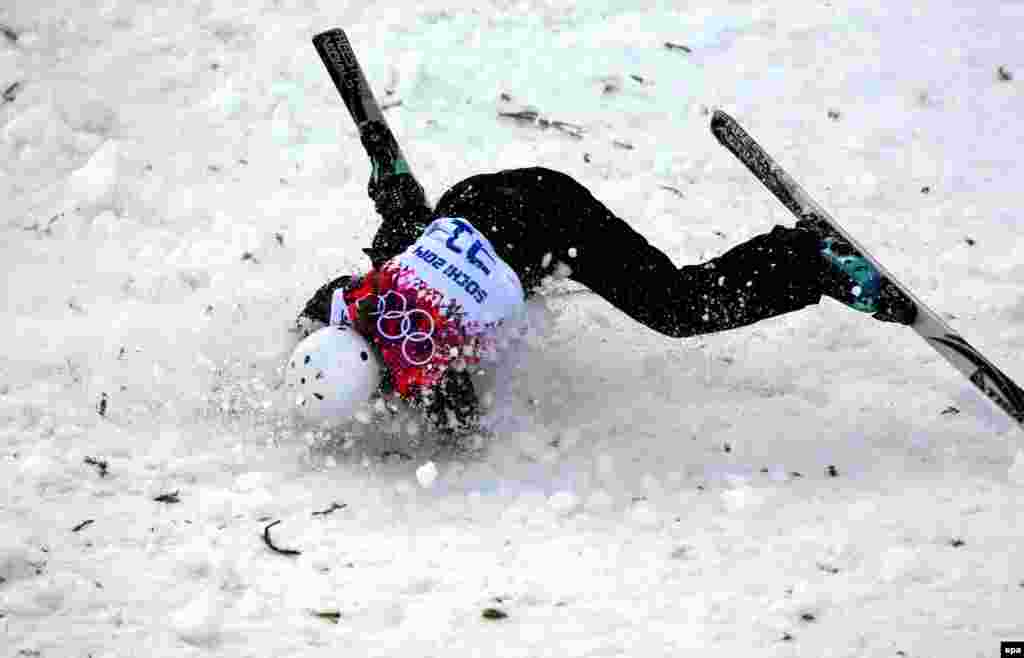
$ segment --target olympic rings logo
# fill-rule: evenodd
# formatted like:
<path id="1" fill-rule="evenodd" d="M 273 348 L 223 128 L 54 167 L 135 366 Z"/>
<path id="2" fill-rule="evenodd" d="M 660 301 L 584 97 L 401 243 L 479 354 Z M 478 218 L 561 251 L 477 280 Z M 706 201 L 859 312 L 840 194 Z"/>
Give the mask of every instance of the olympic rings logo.
<path id="1" fill-rule="evenodd" d="M 435 329 L 434 319 L 427 311 L 417 308 L 408 309 L 408 302 L 404 296 L 390 289 L 382 296 L 370 293 L 356 300 L 357 305 L 364 300 L 376 296 L 377 300 L 377 311 L 369 314 L 378 316 L 376 327 L 378 332 L 383 338 L 394 341 L 402 340 L 401 352 L 406 361 L 415 366 L 421 366 L 431 362 L 435 358 L 437 348 L 433 336 Z M 387 310 L 388 298 L 393 294 L 401 303 L 401 310 Z M 430 328 L 425 331 L 418 329 L 416 320 L 417 314 L 425 318 Z M 429 354 L 424 358 L 416 359 L 409 352 L 411 344 L 417 352 L 426 352 L 429 345 Z M 385 323 L 392 323 L 399 320 L 397 333 L 392 333 L 387 330 Z"/>

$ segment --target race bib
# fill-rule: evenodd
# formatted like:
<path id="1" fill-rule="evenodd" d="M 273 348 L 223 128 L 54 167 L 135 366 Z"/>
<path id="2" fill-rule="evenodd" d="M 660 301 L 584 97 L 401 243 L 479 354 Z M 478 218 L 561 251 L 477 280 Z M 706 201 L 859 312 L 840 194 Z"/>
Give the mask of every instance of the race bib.
<path id="1" fill-rule="evenodd" d="M 454 300 L 462 309 L 468 322 L 484 325 L 495 323 L 519 311 L 523 304 L 524 294 L 521 282 L 509 266 L 497 256 L 491 243 L 467 220 L 459 218 L 440 218 L 431 223 L 417 241 L 395 259 L 401 268 L 409 268 L 431 289 L 436 291 L 447 300 Z"/>

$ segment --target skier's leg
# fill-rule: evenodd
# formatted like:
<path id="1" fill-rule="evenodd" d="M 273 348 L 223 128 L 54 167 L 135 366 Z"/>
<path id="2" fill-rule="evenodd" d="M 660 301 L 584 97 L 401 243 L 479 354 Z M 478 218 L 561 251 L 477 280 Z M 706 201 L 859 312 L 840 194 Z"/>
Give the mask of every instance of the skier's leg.
<path id="1" fill-rule="evenodd" d="M 744 326 L 817 303 L 821 296 L 822 262 L 817 252 L 817 240 L 803 231 L 777 226 L 769 233 L 757 236 L 718 257 L 699 265 L 688 265 L 677 269 L 665 255 L 616 217 L 603 217 L 596 232 L 608 237 L 601 241 L 588 240 L 582 249 L 577 249 L 576 264 L 569 260 L 573 278 L 601 295 L 631 317 L 663 334 L 679 337 L 710 333 Z"/>
<path id="2" fill-rule="evenodd" d="M 473 176 L 455 186 L 440 199 L 435 215 L 464 216 L 488 236 L 497 251 L 519 274 L 525 289 L 533 288 L 561 262 L 569 267 L 571 278 L 585 285 L 631 317 L 656 331 L 673 336 L 688 336 L 739 327 L 815 303 L 820 300 L 823 264 L 817 238 L 805 231 L 776 227 L 771 233 L 757 237 L 704 264 L 677 268 L 668 257 L 591 195 L 587 189 L 567 175 L 540 167 Z"/>

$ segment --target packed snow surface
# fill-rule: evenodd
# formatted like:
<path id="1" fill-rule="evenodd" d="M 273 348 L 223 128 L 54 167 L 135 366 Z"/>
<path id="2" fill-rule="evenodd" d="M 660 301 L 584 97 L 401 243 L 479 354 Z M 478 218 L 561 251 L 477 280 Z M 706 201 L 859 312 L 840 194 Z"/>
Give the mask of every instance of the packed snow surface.
<path id="1" fill-rule="evenodd" d="M 288 329 L 305 299 L 328 278 L 367 267 L 362 252 L 379 222 L 365 193 L 369 167 L 352 124 L 309 41 L 316 32 L 345 27 L 413 168 L 432 199 L 469 174 L 538 164 L 568 172 L 679 263 L 700 262 L 792 218 L 708 132 L 709 110 L 726 109 L 899 278 L 1012 377 L 1024 382 L 1024 245 L 1020 180 L 1024 180 L 1024 7 L 1018 2 L 692 2 L 543 0 L 68 2 L 5 1 L 0 9 L 0 256 L 4 274 L 0 335 L 0 642 L 9 656 L 628 656 L 989 657 L 1003 640 L 1024 640 L 1024 447 L 1022 434 L 909 329 L 877 322 L 828 299 L 809 309 L 729 332 L 674 341 L 640 326 L 594 295 L 553 293 L 530 302 L 529 328 L 496 382 L 488 415 L 494 429 L 471 453 L 427 454 L 407 448 L 426 436 L 413 420 L 367 409 L 367 430 L 333 442 L 293 421 L 280 395 L 281 366 L 298 338 Z M 498 115 L 536 111 L 537 122 Z"/>

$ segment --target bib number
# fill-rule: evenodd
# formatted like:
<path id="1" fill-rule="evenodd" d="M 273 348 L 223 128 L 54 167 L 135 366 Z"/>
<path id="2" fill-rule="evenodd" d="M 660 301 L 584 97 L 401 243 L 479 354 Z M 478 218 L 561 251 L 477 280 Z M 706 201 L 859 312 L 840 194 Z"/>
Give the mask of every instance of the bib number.
<path id="1" fill-rule="evenodd" d="M 487 260 L 491 263 L 495 262 L 494 256 L 485 249 L 483 243 L 480 239 L 475 239 L 476 233 L 472 226 L 462 220 L 453 219 L 449 220 L 438 220 L 431 224 L 427 231 L 426 237 L 438 232 L 449 237 L 444 242 L 445 247 L 455 254 L 464 255 L 467 262 L 488 275 L 492 272 L 482 258 Z M 467 239 L 461 240 L 462 246 L 460 246 L 460 240 L 464 235 Z M 463 248 L 469 242 L 468 248 Z"/>

